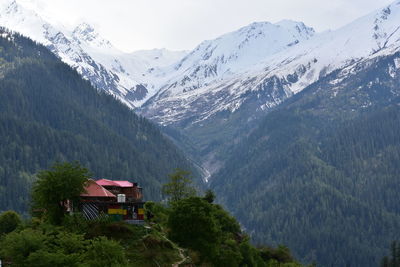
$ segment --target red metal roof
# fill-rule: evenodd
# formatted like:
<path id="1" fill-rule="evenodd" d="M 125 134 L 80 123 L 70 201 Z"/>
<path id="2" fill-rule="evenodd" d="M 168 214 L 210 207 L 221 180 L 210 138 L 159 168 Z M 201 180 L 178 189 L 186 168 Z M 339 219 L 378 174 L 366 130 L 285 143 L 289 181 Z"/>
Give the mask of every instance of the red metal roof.
<path id="1" fill-rule="evenodd" d="M 106 179 L 99 179 L 101 180 L 97 180 L 96 183 L 102 186 L 108 186 L 125 187 L 133 187 L 133 183 L 132 183 L 128 181 L 114 181 Z"/>
<path id="2" fill-rule="evenodd" d="M 99 179 L 101 180 L 97 180 L 96 183 L 102 186 L 116 186 L 116 184 L 114 183 L 115 182 L 107 179 Z"/>
<path id="3" fill-rule="evenodd" d="M 113 181 L 121 187 L 133 187 L 133 183 L 132 183 L 128 181 Z"/>
<path id="4" fill-rule="evenodd" d="M 96 183 L 96 181 L 89 179 L 87 183 L 85 188 L 86 192 L 81 194 L 80 196 L 83 197 L 113 197 L 115 198 L 116 196 L 100 185 Z"/>

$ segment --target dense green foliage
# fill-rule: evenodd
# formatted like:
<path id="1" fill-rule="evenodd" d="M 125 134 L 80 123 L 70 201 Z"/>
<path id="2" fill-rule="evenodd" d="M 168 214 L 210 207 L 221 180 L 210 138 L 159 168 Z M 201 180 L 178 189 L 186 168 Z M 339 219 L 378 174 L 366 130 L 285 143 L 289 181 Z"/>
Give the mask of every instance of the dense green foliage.
<path id="1" fill-rule="evenodd" d="M 10 226 L 14 229 L 7 228 L 0 237 L 0 257 L 6 266 L 41 266 L 45 267 L 64 266 L 142 266 L 202 266 L 224 266 L 301 267 L 292 257 L 288 249 L 281 246 L 276 249 L 266 247 L 258 249 L 250 245 L 248 237 L 243 233 L 237 221 L 218 205 L 213 204 L 210 196 L 214 197 L 214 193 L 208 192 L 205 197 L 190 197 L 172 201 L 169 207 L 152 201 L 145 204 L 147 225 L 130 225 L 124 222 L 113 222 L 109 216 L 103 216 L 93 220 L 86 220 L 78 211 L 65 217 L 63 209 L 54 213 L 60 216 L 60 220 L 43 220 L 43 217 L 34 217 L 21 225 L 17 213 L 7 212 L 0 214 L 0 225 Z M 59 184 L 62 177 L 78 185 L 81 191 L 69 186 L 59 193 L 60 197 L 46 198 L 46 209 L 58 209 L 57 205 L 67 197 L 73 198 L 82 191 L 81 179 L 86 178 L 87 170 L 76 164 L 57 164 L 52 170 L 40 172 L 40 177 L 33 187 L 35 194 L 46 192 L 49 181 Z M 180 247 L 168 239 L 166 235 L 176 242 Z M 174 181 L 173 174 L 169 178 Z"/>
<path id="2" fill-rule="evenodd" d="M 252 235 L 255 243 L 287 244 L 297 257 L 306 262 L 316 261 L 321 266 L 378 266 L 390 240 L 400 238 L 400 207 L 398 202 L 400 189 L 400 105 L 400 69 L 395 76 L 392 71 L 397 54 L 369 62 L 357 67 L 356 74 L 342 77 L 340 72 L 333 73 L 292 98 L 265 117 L 261 124 L 241 143 L 236 146 L 226 164 L 212 179 L 211 187 L 215 190 L 220 199 Z"/>
<path id="3" fill-rule="evenodd" d="M 103 218 L 95 221 L 87 221 L 78 214 L 68 217 L 61 226 L 56 226 L 33 219 L 25 223 L 10 233 L 0 237 L 0 258 L 5 266 L 40 266 L 44 267 L 63 266 L 138 266 L 142 267 L 153 266 L 170 266 L 175 263 L 180 263 L 186 266 L 252 266 L 275 267 L 302 267 L 293 258 L 287 248 L 281 246 L 277 248 L 262 247 L 258 249 L 250 245 L 248 238 L 242 233 L 236 221 L 219 207 L 199 198 L 192 198 L 180 201 L 196 202 L 195 206 L 200 203 L 214 210 L 211 219 L 217 225 L 216 240 L 203 238 L 199 235 L 204 229 L 198 229 L 199 222 L 194 222 L 192 231 L 184 230 L 179 236 L 187 240 L 194 238 L 195 245 L 190 244 L 186 248 L 181 242 L 179 247 L 166 237 L 166 232 L 177 234 L 178 229 L 168 229 L 164 223 L 152 223 L 146 226 L 129 225 L 122 222 L 115 223 Z M 162 213 L 168 217 L 173 216 L 172 211 L 158 203 L 153 203 L 153 208 L 161 207 L 162 212 L 157 214 L 155 218 Z M 205 222 L 209 218 L 203 218 L 201 222 Z M 196 211 L 192 211 L 191 215 L 196 215 Z"/>
<path id="4" fill-rule="evenodd" d="M 191 197 L 193 198 L 184 199 L 174 205 L 174 207 L 169 217 L 168 226 L 171 229 L 170 238 L 182 246 L 187 247 L 200 252 L 203 255 L 207 255 L 207 257 L 214 258 L 217 256 L 217 248 L 219 245 L 219 234 L 220 230 L 214 215 L 213 214 L 212 206 L 209 203 L 198 197 Z"/>
<path id="5" fill-rule="evenodd" d="M 21 219 L 19 215 L 16 212 L 12 211 L 7 211 L 0 214 L 0 236 L 3 234 L 7 234 L 15 230 L 21 223 Z"/>
<path id="6" fill-rule="evenodd" d="M 32 209 L 43 210 L 46 219 L 55 224 L 59 224 L 62 222 L 67 205 L 72 205 L 71 207 L 77 206 L 79 202 L 80 193 L 84 193 L 85 189 L 85 185 L 90 176 L 88 170 L 82 167 L 77 163 L 57 163 L 49 170 L 40 171 L 37 176 L 37 180 L 34 182 L 32 190 Z"/>
<path id="7" fill-rule="evenodd" d="M 44 225 L 35 225 L 26 228 L 20 231 L 13 232 L 4 237 L 0 242 L 0 255 L 5 262 L 9 262 L 17 266 L 41 266 L 45 267 L 54 266 L 125 266 L 127 261 L 123 247 L 117 242 L 103 237 L 99 237 L 91 239 L 85 239 L 84 235 L 70 232 L 65 229 L 43 224 Z"/>
<path id="8" fill-rule="evenodd" d="M 41 266 L 45 267 L 62 266 L 151 266 L 160 266 L 159 261 L 162 261 L 162 266 L 170 265 L 179 259 L 180 251 L 161 233 L 148 227 L 128 225 L 122 222 L 116 224 L 107 216 L 100 217 L 95 220 L 87 220 L 79 213 L 66 215 L 64 204 L 66 199 L 73 202 L 79 200 L 79 195 L 84 189 L 83 185 L 88 180 L 88 171 L 77 164 L 56 164 L 51 170 L 39 172 L 39 177 L 32 188 L 36 208 L 42 208 L 46 216 L 35 217 L 21 225 L 19 217 L 15 212 L 5 212 L 0 215 L 0 224 L 2 232 L 0 236 L 0 258 L 6 266 Z M 54 191 L 51 193 L 51 185 L 54 185 Z"/>
<path id="9" fill-rule="evenodd" d="M 94 177 L 117 179 L 124 179 L 137 182 L 145 189 L 145 198 L 157 200 L 161 198 L 161 186 L 166 179 L 168 173 L 178 167 L 196 172 L 191 164 L 168 139 L 164 138 L 157 127 L 145 119 L 136 115 L 129 109 L 111 96 L 96 90 L 75 71 L 61 61 L 44 47 L 17 34 L 8 34 L 1 28 L 0 49 L 0 140 L 0 210 L 12 209 L 25 212 L 29 202 L 29 189 L 34 179 L 34 174 L 41 169 L 47 169 L 55 162 L 78 161 L 93 172 Z"/>
<path id="10" fill-rule="evenodd" d="M 282 246 L 276 249 L 265 247 L 258 249 L 254 248 L 249 242 L 248 238 L 242 231 L 237 221 L 231 216 L 220 206 L 209 202 L 209 198 L 207 197 L 190 197 L 174 202 L 168 213 L 168 218 L 166 225 L 169 230 L 169 237 L 183 247 L 188 248 L 198 254 L 193 257 L 193 261 L 196 265 L 227 266 L 233 267 L 236 266 L 300 266 L 293 258 L 287 248 Z"/>
<path id="11" fill-rule="evenodd" d="M 400 267 L 400 246 L 398 242 L 397 241 L 393 241 L 391 244 L 390 251 L 390 257 L 386 256 L 383 257 L 381 263 L 381 267 Z"/>

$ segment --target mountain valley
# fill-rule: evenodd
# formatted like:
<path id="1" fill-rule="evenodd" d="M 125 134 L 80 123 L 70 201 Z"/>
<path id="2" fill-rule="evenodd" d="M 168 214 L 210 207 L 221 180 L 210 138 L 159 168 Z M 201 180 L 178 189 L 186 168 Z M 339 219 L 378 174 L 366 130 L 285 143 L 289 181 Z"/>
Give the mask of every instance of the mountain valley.
<path id="1" fill-rule="evenodd" d="M 287 245 L 296 257 L 306 263 L 316 262 L 322 266 L 377 266 L 392 240 L 399 240 L 400 212 L 397 193 L 400 189 L 399 171 L 400 149 L 400 0 L 334 30 L 318 32 L 302 22 L 283 20 L 275 23 L 256 22 L 211 40 L 206 40 L 190 51 L 146 50 L 127 53 L 119 50 L 99 34 L 93 26 L 83 22 L 70 29 L 13 0 L 5 0 L 0 3 L 0 26 L 25 35 L 40 44 L 37 48 L 22 36 L 3 30 L 0 40 L 5 48 L 0 50 L 1 111 L 3 140 L 8 140 L 1 149 L 0 192 L 12 187 L 10 194 L 16 194 L 21 184 L 30 184 L 37 169 L 47 167 L 52 160 L 78 160 L 89 165 L 96 175 L 133 176 L 149 188 L 149 199 L 161 200 L 160 187 L 168 173 L 177 166 L 192 171 L 199 188 L 208 187 L 217 193 L 217 201 L 229 209 L 257 244 Z M 27 201 L 26 186 L 17 202 L 6 201 L 0 210 L 6 207 L 18 209 Z M 46 139 L 50 139 L 55 151 L 42 148 Z M 48 157 L 32 161 L 32 154 L 45 153 Z M 45 81 L 59 90 L 51 92 Z M 19 45 L 29 52 L 16 52 Z M 62 109 L 72 111 L 63 115 Z M 97 159 L 89 151 L 96 151 Z M 16 133 L 13 139 L 10 129 Z"/>

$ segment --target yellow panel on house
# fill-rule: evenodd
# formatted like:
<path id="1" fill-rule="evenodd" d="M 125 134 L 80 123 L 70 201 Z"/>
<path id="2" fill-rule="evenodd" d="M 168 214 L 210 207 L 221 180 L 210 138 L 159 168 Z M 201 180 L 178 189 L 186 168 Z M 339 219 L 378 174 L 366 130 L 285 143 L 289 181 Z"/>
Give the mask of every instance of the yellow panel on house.
<path id="1" fill-rule="evenodd" d="M 144 209 L 140 208 L 138 210 L 138 214 L 140 215 L 144 215 Z"/>
<path id="2" fill-rule="evenodd" d="M 127 214 L 127 210 L 121 209 L 108 209 L 108 214 L 114 214 L 125 215 Z"/>

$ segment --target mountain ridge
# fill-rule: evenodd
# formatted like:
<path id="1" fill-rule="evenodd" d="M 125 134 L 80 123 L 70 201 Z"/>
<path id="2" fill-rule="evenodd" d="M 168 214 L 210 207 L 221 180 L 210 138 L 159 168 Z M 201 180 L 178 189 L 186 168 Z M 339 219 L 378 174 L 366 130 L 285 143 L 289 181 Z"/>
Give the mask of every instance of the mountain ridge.
<path id="1" fill-rule="evenodd" d="M 217 97 L 215 101 L 222 102 L 216 108 L 212 108 L 203 115 L 199 114 L 200 121 L 204 120 L 218 112 L 226 111 L 235 112 L 245 101 L 245 94 L 250 90 L 258 91 L 268 79 L 276 77 L 279 83 L 278 88 L 286 92 L 280 100 L 273 97 L 262 105 L 254 108 L 267 109 L 276 106 L 275 102 L 281 103 L 286 98 L 299 92 L 304 88 L 334 70 L 343 68 L 350 64 L 363 58 L 367 58 L 380 51 L 389 48 L 394 45 L 398 46 L 400 35 L 400 26 L 396 22 L 400 20 L 400 2 L 396 1 L 388 7 L 371 13 L 337 30 L 317 34 L 306 40 L 288 49 L 271 54 L 265 59 L 260 61 L 252 68 L 238 73 L 230 79 L 217 80 L 215 83 L 207 84 L 197 90 L 180 92 L 173 91 L 175 83 L 168 85 L 165 90 L 161 90 L 155 97 L 146 103 L 141 112 L 146 116 L 164 125 L 175 123 L 186 119 L 185 112 L 201 108 L 201 106 L 209 107 L 200 101 L 221 93 L 222 97 Z M 189 76 L 182 76 L 181 84 L 185 83 L 185 80 L 194 80 Z M 167 109 L 172 106 L 179 106 L 174 110 Z M 193 65 L 195 70 L 201 66 Z"/>
<path id="2" fill-rule="evenodd" d="M 138 52 L 126 54 L 113 47 L 111 43 L 100 36 L 93 27 L 84 22 L 78 25 L 71 32 L 53 21 L 49 22 L 33 10 L 27 9 L 14 0 L 8 0 L 3 2 L 0 14 L 0 25 L 16 30 L 46 45 L 68 64 L 74 67 L 97 88 L 105 90 L 133 109 L 145 105 L 137 111 L 163 125 L 188 119 L 184 112 L 191 109 L 200 109 L 196 104 L 212 106 L 209 111 L 202 110 L 198 113 L 194 123 L 205 120 L 219 112 L 235 112 L 246 100 L 247 87 L 258 91 L 266 82 L 282 84 L 276 97 L 272 95 L 255 108 L 266 110 L 272 108 L 329 72 L 344 67 L 347 63 L 368 56 L 371 49 L 375 52 L 387 48 L 398 36 L 398 25 L 387 23 L 398 18 L 399 2 L 395 1 L 391 5 L 363 17 L 337 30 L 321 33 L 317 33 L 303 23 L 289 20 L 283 20 L 276 23 L 256 22 L 212 40 L 205 41 L 189 53 L 183 52 L 169 53 L 159 52 L 167 50 L 143 51 L 142 54 L 151 53 L 146 57 Z M 208 98 L 216 99 L 217 105 L 210 103 L 211 100 L 201 101 Z M 361 46 L 355 49 L 355 39 Z"/>
<path id="3" fill-rule="evenodd" d="M 270 55 L 267 60 L 262 61 L 246 72 L 239 73 L 231 78 L 223 80 L 186 92 L 155 95 L 137 111 L 143 115 L 162 125 L 180 130 L 187 138 L 182 142 L 181 136 L 177 135 L 172 136 L 181 147 L 199 161 L 212 174 L 222 166 L 226 160 L 224 155 L 229 154 L 233 146 L 250 133 L 264 116 L 286 101 L 299 93 L 305 88 L 317 82 L 331 73 L 344 70 L 342 79 L 358 69 L 353 67 L 359 62 L 371 60 L 378 57 L 396 53 L 400 46 L 400 23 L 400 2 L 396 1 L 383 9 L 372 12 L 337 30 L 318 34 L 280 52 Z M 232 139 L 234 144 L 225 142 Z M 398 65 L 392 66 L 395 70 Z"/>
<path id="4" fill-rule="evenodd" d="M 70 30 L 57 21 L 51 20 L 40 14 L 35 10 L 14 0 L 6 0 L 0 4 L 0 26 L 2 26 L 21 33 L 38 42 L 46 46 L 66 63 L 76 69 L 84 78 L 89 80 L 94 86 L 115 96 L 122 102 L 131 108 L 135 108 L 139 103 L 143 102 L 154 89 L 147 81 L 146 75 L 151 75 L 150 69 L 156 68 L 171 64 L 187 52 L 170 52 L 167 50 L 152 50 L 133 53 L 125 53 L 117 49 L 107 40 L 100 35 L 94 27 L 85 22 L 76 25 L 74 29 Z"/>

